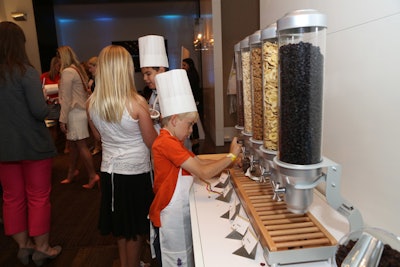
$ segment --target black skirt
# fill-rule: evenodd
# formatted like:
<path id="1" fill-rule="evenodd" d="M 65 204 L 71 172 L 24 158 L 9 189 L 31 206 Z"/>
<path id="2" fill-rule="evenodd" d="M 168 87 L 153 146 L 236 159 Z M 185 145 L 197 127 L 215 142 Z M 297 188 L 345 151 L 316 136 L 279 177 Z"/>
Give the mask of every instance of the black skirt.
<path id="1" fill-rule="evenodd" d="M 149 223 L 148 215 L 150 206 L 154 196 L 152 188 L 150 173 L 134 175 L 124 175 L 113 173 L 113 186 L 111 180 L 111 174 L 101 172 L 101 199 L 99 219 L 99 229 L 102 235 L 106 235 L 111 234 L 117 237 L 135 240 L 137 235 L 145 235 L 149 233 Z M 113 188 L 114 194 L 111 193 Z"/>

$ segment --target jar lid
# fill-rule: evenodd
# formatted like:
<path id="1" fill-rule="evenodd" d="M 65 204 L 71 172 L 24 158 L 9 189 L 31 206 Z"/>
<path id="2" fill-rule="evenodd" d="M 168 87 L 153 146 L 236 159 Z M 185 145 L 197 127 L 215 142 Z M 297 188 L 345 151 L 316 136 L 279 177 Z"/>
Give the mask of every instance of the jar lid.
<path id="1" fill-rule="evenodd" d="M 261 42 L 261 32 L 262 31 L 258 30 L 257 31 L 253 33 L 253 34 L 249 36 L 249 44 L 256 44 Z"/>
<path id="2" fill-rule="evenodd" d="M 245 37 L 241 42 L 240 40 L 240 46 L 241 50 L 243 48 L 248 48 L 249 46 L 249 37 Z"/>
<path id="3" fill-rule="evenodd" d="M 261 31 L 261 38 L 262 40 L 275 38 L 277 37 L 276 28 L 277 30 L 277 25 L 278 24 L 274 23 L 272 24 L 271 24 Z"/>
<path id="4" fill-rule="evenodd" d="M 234 51 L 236 52 L 240 52 L 240 42 L 238 42 L 238 43 L 234 45 Z"/>
<path id="5" fill-rule="evenodd" d="M 322 27 L 327 27 L 327 16 L 313 9 L 304 9 L 302 10 L 296 10 L 288 13 L 283 17 L 277 21 L 277 27 L 278 31 L 292 28 L 309 27 L 315 26 Z"/>

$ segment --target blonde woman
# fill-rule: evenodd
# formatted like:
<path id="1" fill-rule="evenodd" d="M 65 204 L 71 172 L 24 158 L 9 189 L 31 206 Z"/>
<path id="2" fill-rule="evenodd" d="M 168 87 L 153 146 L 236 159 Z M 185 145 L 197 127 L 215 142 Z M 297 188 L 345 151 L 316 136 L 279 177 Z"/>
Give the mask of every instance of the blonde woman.
<path id="1" fill-rule="evenodd" d="M 88 88 L 87 84 L 88 78 L 86 72 L 78 60 L 76 55 L 70 46 L 63 46 L 58 48 L 57 53 L 61 61 L 61 76 L 59 86 L 59 94 L 61 106 L 60 118 L 59 119 L 61 131 L 65 133 L 69 144 L 70 153 L 69 154 L 69 166 L 67 178 L 60 182 L 66 184 L 71 183 L 78 174 L 77 165 L 79 157 L 80 156 L 86 168 L 89 177 L 88 183 L 82 186 L 88 189 L 93 188 L 100 179 L 95 170 L 92 157 L 86 140 L 89 136 L 88 121 L 86 111 L 86 102 L 88 98 Z"/>
<path id="2" fill-rule="evenodd" d="M 89 71 L 90 75 L 88 83 L 88 87 L 93 93 L 95 86 L 95 78 L 97 62 L 97 56 L 93 56 L 95 57 L 92 57 L 86 62 L 88 71 Z"/>
<path id="3" fill-rule="evenodd" d="M 118 238 L 118 244 L 121 267 L 135 267 L 140 266 L 140 257 L 146 236 L 149 230 L 149 221 L 147 217 L 149 209 L 153 196 L 151 176 L 150 149 L 157 135 L 149 111 L 149 107 L 146 101 L 136 90 L 134 83 L 134 69 L 132 57 L 126 49 L 120 46 L 111 45 L 104 48 L 99 55 L 97 65 L 95 81 L 96 87 L 88 102 L 89 122 L 94 136 L 102 140 L 101 185 L 101 199 L 99 221 L 99 227 L 101 234 L 106 235 L 111 233 Z"/>

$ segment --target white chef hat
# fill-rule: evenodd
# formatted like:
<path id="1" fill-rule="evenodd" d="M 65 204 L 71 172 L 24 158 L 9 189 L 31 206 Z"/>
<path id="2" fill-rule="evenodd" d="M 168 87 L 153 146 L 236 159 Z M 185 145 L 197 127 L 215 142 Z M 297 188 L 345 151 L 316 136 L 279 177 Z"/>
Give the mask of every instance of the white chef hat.
<path id="1" fill-rule="evenodd" d="M 139 47 L 139 51 L 140 67 L 164 67 L 169 68 L 168 60 L 165 47 L 164 37 L 156 35 L 149 35 L 138 38 Z"/>
<path id="2" fill-rule="evenodd" d="M 197 109 L 193 95 L 187 75 L 186 71 L 183 69 L 176 69 L 155 75 L 155 82 L 159 99 L 161 113 L 163 117 L 167 117 L 172 115 L 190 112 L 197 112 Z"/>

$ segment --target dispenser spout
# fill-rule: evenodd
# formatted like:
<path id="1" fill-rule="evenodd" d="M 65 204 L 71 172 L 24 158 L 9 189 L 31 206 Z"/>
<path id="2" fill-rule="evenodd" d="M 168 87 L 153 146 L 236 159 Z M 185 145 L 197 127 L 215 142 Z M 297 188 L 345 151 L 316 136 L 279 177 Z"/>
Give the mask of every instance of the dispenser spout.
<path id="1" fill-rule="evenodd" d="M 311 165 L 297 165 L 285 163 L 280 161 L 275 156 L 274 161 L 282 178 L 285 195 L 285 199 L 288 210 L 294 213 L 303 213 L 307 212 L 308 208 L 311 204 L 313 200 L 313 190 L 318 187 L 319 191 L 321 191 L 319 185 L 324 183 L 325 187 L 325 191 L 323 192 L 329 205 L 343 215 L 348 220 L 350 227 L 350 231 L 355 231 L 361 229 L 363 226 L 363 220 L 361 214 L 353 205 L 342 198 L 340 194 L 340 186 L 341 166 L 338 164 L 324 157 L 320 163 Z M 274 185 L 275 190 L 281 188 Z"/>

